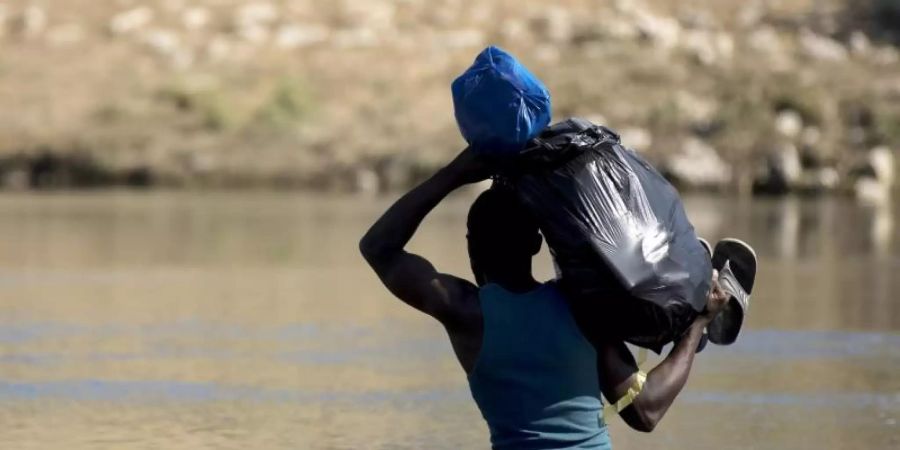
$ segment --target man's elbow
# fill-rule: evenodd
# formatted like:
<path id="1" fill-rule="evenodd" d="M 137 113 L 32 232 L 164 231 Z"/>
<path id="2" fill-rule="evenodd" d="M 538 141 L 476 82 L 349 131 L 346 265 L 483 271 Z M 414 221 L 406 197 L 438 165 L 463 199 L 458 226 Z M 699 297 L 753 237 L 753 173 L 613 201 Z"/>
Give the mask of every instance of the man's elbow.
<path id="1" fill-rule="evenodd" d="M 382 265 L 393 257 L 396 253 L 393 249 L 385 245 L 383 241 L 367 234 L 360 240 L 359 247 L 360 252 L 364 259 L 374 268 Z"/>
<path id="2" fill-rule="evenodd" d="M 661 419 L 661 415 L 655 412 L 634 404 L 632 404 L 622 412 L 621 416 L 631 428 L 637 431 L 648 433 L 652 432 L 656 427 Z"/>
<path id="3" fill-rule="evenodd" d="M 359 250 L 364 259 L 371 263 L 372 261 L 376 259 L 380 251 L 376 242 L 367 234 L 360 240 L 359 245 Z"/>
<path id="4" fill-rule="evenodd" d="M 639 420 L 628 424 L 631 428 L 637 431 L 645 433 L 651 433 L 656 427 L 658 423 L 657 421 L 647 420 Z"/>
<path id="5" fill-rule="evenodd" d="M 653 420 L 641 421 L 638 426 L 632 428 L 638 431 L 646 433 L 650 433 L 654 431 L 658 423 L 658 421 Z"/>

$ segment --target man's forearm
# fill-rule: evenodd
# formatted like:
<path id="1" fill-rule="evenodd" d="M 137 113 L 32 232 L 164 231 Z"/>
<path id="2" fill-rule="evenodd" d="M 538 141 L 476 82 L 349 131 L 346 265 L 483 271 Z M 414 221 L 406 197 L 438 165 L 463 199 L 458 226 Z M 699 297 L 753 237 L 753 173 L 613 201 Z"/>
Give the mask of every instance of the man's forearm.
<path id="1" fill-rule="evenodd" d="M 663 416 L 671 405 L 686 383 L 705 325 L 704 320 L 698 320 L 692 324 L 686 336 L 679 341 L 665 359 L 648 373 L 645 385 L 641 393 L 635 400 L 634 405 L 640 412 L 642 417 L 652 429 Z"/>
<path id="2" fill-rule="evenodd" d="M 459 174 L 448 168 L 444 168 L 396 201 L 367 232 L 360 242 L 361 251 L 368 258 L 375 257 L 401 251 L 412 237 L 426 215 L 451 192 L 462 184 Z"/>

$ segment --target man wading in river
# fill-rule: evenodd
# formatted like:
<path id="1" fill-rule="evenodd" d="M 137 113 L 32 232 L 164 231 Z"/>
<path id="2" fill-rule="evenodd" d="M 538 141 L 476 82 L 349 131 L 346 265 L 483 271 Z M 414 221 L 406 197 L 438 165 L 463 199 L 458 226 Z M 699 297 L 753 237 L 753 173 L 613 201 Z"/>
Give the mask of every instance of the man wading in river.
<path id="1" fill-rule="evenodd" d="M 610 440 L 602 415 L 601 393 L 629 426 L 646 433 L 654 429 L 686 382 L 703 330 L 723 307 L 728 297 L 717 284 L 715 272 L 706 311 L 699 316 L 665 359 L 647 374 L 640 371 L 625 343 L 602 338 L 602 330 L 581 330 L 554 282 L 540 283 L 533 278 L 531 261 L 543 242 L 537 227 L 512 194 L 496 187 L 482 193 L 472 206 L 468 216 L 468 250 L 476 284 L 436 270 L 429 261 L 404 249 L 426 215 L 455 188 L 486 179 L 489 174 L 483 163 L 467 149 L 451 163 L 397 201 L 368 231 L 360 243 L 361 252 L 388 289 L 405 303 L 437 319 L 447 331 L 455 353 L 467 375 L 471 393 L 488 424 L 494 449 L 610 449 Z"/>

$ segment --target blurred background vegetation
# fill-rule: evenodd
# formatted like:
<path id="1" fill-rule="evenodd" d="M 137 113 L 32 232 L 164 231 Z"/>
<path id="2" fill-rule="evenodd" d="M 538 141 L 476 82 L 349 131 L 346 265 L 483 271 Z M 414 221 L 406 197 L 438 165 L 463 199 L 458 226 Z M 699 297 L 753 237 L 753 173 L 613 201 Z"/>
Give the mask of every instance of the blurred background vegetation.
<path id="1" fill-rule="evenodd" d="M 0 183 L 6 189 L 90 187 L 113 185 L 231 187 L 259 186 L 378 192 L 408 187 L 464 146 L 454 123 L 449 85 L 483 47 L 494 43 L 516 54 L 545 81 L 553 94 L 555 119 L 581 115 L 619 130 L 626 144 L 642 152 L 682 188 L 764 194 L 844 192 L 876 200 L 891 193 L 900 128 L 900 0 L 774 0 L 677 2 L 669 0 L 500 0 L 496 1 L 454 0 L 10 0 L 0 5 Z"/>

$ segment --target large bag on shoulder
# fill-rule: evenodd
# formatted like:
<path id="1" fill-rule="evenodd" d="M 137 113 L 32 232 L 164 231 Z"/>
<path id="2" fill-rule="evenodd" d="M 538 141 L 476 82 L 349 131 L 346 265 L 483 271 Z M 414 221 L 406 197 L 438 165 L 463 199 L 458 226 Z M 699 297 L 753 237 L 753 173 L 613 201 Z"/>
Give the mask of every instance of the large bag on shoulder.
<path id="1" fill-rule="evenodd" d="M 659 352 L 663 345 L 680 337 L 705 306 L 712 270 L 709 256 L 699 242 L 676 190 L 649 164 L 634 152 L 622 146 L 616 132 L 581 119 L 570 119 L 548 127 L 508 164 L 499 181 L 514 189 L 520 199 L 536 218 L 554 257 L 561 283 L 572 302 L 576 319 L 598 333 L 612 336 Z"/>

